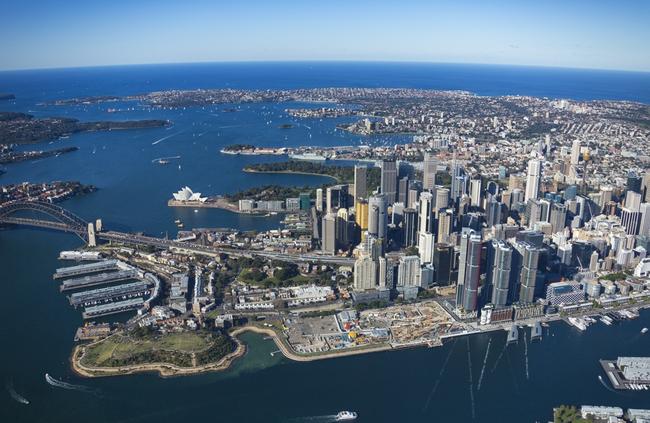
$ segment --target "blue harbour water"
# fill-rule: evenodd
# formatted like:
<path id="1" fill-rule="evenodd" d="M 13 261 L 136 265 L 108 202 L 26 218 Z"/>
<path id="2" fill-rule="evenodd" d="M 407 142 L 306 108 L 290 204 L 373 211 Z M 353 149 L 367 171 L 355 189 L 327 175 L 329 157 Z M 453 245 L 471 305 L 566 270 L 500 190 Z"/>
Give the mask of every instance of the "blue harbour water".
<path id="1" fill-rule="evenodd" d="M 82 379 L 71 373 L 68 362 L 75 328 L 82 323 L 80 313 L 72 309 L 51 278 L 60 250 L 77 247 L 80 241 L 70 235 L 31 229 L 0 231 L 0 277 L 3 301 L 0 310 L 0 379 L 32 402 L 28 406 L 13 400 L 7 388 L 0 393 L 0 422 L 151 422 L 206 419 L 228 422 L 326 422 L 340 409 L 359 411 L 359 422 L 429 422 L 433 421 L 522 422 L 549 421 L 553 407 L 563 403 L 618 405 L 623 407 L 650 408 L 648 391 L 617 393 L 600 383 L 598 359 L 629 355 L 649 355 L 650 335 L 640 335 L 641 327 L 650 326 L 650 312 L 642 312 L 640 319 L 609 327 L 596 323 L 584 334 L 562 323 L 552 324 L 541 342 L 505 346 L 506 332 L 459 338 L 439 348 L 380 353 L 306 363 L 295 363 L 270 353 L 276 349 L 272 342 L 251 334 L 244 337 L 251 347 L 247 355 L 226 372 L 165 379 L 152 374 L 96 379 Z M 17 100 L 0 102 L 0 110 L 26 111 L 36 116 L 67 116 L 85 120 L 164 118 L 174 122 L 171 128 L 85 133 L 35 147 L 44 149 L 74 145 L 80 150 L 57 157 L 6 166 L 0 184 L 76 180 L 99 187 L 97 192 L 65 201 L 64 206 L 89 220 L 100 216 L 108 228 L 175 235 L 174 219 L 181 218 L 187 227 L 234 227 L 244 229 L 278 228 L 280 218 L 243 216 L 220 210 L 171 209 L 165 205 L 172 192 L 185 185 L 210 196 L 264 184 L 321 185 L 329 180 L 319 176 L 246 174 L 240 169 L 248 163 L 284 159 L 279 157 L 225 156 L 218 149 L 233 143 L 249 143 L 261 146 L 356 145 L 368 139 L 334 130 L 334 120 L 292 120 L 283 111 L 292 104 L 264 104 L 228 105 L 170 110 L 150 110 L 131 102 L 76 106 L 46 106 L 43 101 L 93 95 L 127 95 L 165 89 L 217 88 L 302 88 L 340 86 L 463 89 L 482 95 L 515 94 L 578 99 L 618 99 L 650 103 L 650 74 L 625 72 L 486 66 L 379 63 L 235 63 L 231 64 L 162 65 L 9 72 L 0 72 L 0 92 L 15 93 Z M 44 382 L 46 372 L 67 382 L 92 388 L 93 392 L 55 388 Z M 403 143 L 404 137 L 376 137 L 370 143 Z M 167 166 L 152 164 L 153 159 L 180 155 Z M 290 130 L 278 128 L 282 123 L 301 123 Z M 223 111 L 234 106 L 237 112 Z M 109 107 L 120 111 L 107 113 Z"/>

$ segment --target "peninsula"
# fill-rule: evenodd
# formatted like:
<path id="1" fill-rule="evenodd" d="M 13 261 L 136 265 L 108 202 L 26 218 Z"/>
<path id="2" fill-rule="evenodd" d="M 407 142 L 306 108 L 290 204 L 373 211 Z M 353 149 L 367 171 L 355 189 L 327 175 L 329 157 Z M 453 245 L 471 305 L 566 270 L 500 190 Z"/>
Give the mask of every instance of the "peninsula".
<path id="1" fill-rule="evenodd" d="M 81 122 L 77 119 L 67 118 L 36 118 L 32 115 L 18 112 L 0 112 L 0 144 L 27 144 L 56 139 L 76 133 L 88 131 L 100 131 L 124 129 L 137 129 L 163 127 L 171 123 L 166 120 L 149 120 Z"/>

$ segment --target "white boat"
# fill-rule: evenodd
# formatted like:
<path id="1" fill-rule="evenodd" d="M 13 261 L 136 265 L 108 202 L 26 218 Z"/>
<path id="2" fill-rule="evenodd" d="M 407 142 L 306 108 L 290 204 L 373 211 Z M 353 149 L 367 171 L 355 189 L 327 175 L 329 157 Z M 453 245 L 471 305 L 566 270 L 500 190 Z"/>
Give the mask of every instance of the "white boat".
<path id="1" fill-rule="evenodd" d="M 645 328 L 642 328 L 641 333 L 644 334 L 648 332 L 648 328 L 647 327 L 643 327 Z"/>
<path id="2" fill-rule="evenodd" d="M 356 412 L 344 411 L 340 411 L 336 416 L 336 421 L 346 421 L 355 420 L 358 416 Z"/>
<path id="3" fill-rule="evenodd" d="M 584 331 L 587 329 L 587 325 L 585 321 L 581 319 L 573 317 L 569 317 L 568 319 L 569 323 L 582 331 Z"/>
<path id="4" fill-rule="evenodd" d="M 609 326 L 610 325 L 614 322 L 613 321 L 610 317 L 606 316 L 602 316 L 600 320 L 600 321 Z"/>

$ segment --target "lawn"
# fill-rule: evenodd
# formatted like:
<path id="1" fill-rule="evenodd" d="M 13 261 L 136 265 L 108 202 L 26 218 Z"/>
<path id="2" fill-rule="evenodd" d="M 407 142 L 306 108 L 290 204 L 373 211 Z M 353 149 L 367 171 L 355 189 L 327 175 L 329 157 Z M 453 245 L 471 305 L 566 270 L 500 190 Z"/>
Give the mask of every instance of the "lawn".
<path id="1" fill-rule="evenodd" d="M 223 356 L 232 350 L 234 345 L 230 339 L 222 335 L 204 331 L 157 334 L 124 334 L 114 335 L 87 347 L 81 363 L 89 366 L 112 367 L 124 365 L 157 362 L 167 362 L 181 366 L 188 366 L 192 361 L 192 353 L 199 353 L 199 364 Z"/>

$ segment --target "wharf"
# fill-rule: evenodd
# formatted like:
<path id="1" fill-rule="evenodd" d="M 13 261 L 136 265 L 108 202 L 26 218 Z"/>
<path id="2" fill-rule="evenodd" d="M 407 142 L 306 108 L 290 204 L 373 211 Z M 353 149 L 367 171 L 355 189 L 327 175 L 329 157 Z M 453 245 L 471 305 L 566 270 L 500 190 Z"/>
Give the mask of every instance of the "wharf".
<path id="1" fill-rule="evenodd" d="M 135 298 L 122 301 L 88 307 L 85 310 L 82 318 L 87 319 L 104 316 L 138 308 L 143 305 L 144 301 L 142 298 Z"/>
<path id="2" fill-rule="evenodd" d="M 81 292 L 71 294 L 69 298 L 70 304 L 75 307 L 82 305 L 112 300 L 120 297 L 138 295 L 145 293 L 149 288 L 149 283 L 141 281 L 102 288 Z"/>
<path id="3" fill-rule="evenodd" d="M 57 269 L 52 279 L 63 279 L 86 274 L 119 269 L 118 260 L 106 260 L 98 262 L 66 267 Z"/>
<path id="4" fill-rule="evenodd" d="M 531 340 L 541 339 L 542 337 L 542 327 L 540 322 L 538 321 L 539 322 L 535 322 L 531 328 Z"/>
<path id="5" fill-rule="evenodd" d="M 613 387 L 618 390 L 647 390 L 650 386 L 650 380 L 636 380 L 638 379 L 631 380 L 627 379 L 623 373 L 623 369 L 619 367 L 616 360 L 599 360 L 601 365 Z"/>
<path id="6" fill-rule="evenodd" d="M 78 278 L 68 279 L 63 282 L 60 288 L 60 292 L 76 289 L 95 286 L 137 278 L 138 274 L 137 270 L 121 270 L 116 272 L 102 273 Z"/>

